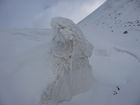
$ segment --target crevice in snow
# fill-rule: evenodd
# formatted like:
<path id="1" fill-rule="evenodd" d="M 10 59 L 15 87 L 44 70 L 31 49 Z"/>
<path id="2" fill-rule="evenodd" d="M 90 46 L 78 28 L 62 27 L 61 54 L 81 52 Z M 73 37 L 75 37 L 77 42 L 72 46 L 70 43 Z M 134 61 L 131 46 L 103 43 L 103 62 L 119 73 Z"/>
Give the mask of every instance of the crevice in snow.
<path id="1" fill-rule="evenodd" d="M 114 49 L 118 52 L 125 53 L 134 58 L 140 63 L 140 57 L 137 55 L 127 50 L 114 47 Z"/>

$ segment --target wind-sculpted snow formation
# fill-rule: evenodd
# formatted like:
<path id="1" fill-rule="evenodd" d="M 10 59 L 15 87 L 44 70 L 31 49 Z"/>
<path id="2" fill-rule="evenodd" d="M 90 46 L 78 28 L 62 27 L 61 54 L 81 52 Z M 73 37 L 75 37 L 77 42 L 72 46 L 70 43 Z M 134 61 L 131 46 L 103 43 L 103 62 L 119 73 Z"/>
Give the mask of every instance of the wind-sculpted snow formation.
<path id="1" fill-rule="evenodd" d="M 50 83 L 46 89 L 44 91 L 41 97 L 40 104 L 41 105 L 56 105 L 62 102 L 71 100 L 73 95 L 74 96 L 84 92 L 88 91 L 92 86 L 93 79 L 91 66 L 90 66 L 88 58 L 92 55 L 93 46 L 85 39 L 82 33 L 76 24 L 75 24 L 70 20 L 65 18 L 59 17 L 52 19 L 51 25 L 53 29 L 53 35 L 54 35 L 52 40 L 50 49 L 51 55 L 50 54 L 51 59 L 50 61 L 52 65 L 52 67 L 51 68 L 56 75 L 56 80 L 52 83 Z"/>

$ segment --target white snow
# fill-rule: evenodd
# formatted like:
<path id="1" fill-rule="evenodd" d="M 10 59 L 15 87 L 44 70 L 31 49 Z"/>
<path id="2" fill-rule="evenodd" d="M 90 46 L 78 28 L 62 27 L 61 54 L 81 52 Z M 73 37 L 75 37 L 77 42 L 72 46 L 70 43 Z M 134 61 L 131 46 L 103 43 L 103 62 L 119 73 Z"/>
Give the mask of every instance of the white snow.
<path id="1" fill-rule="evenodd" d="M 84 33 L 85 36 L 95 47 L 92 58 L 90 60 L 93 69 L 93 73 L 95 80 L 93 81 L 94 85 L 92 90 L 74 97 L 70 102 L 65 102 L 61 105 L 139 105 L 140 103 L 140 75 L 140 35 L 140 12 L 140 0 L 109 0 L 94 12 L 78 24 Z M 47 69 L 49 65 L 44 62 L 47 61 L 47 50 L 49 46 L 49 42 L 52 38 L 50 30 L 44 29 L 16 29 L 14 30 L 1 30 L 0 33 L 0 105 L 35 105 L 39 101 L 42 90 L 47 87 L 45 86 L 52 81 L 53 81 L 54 77 L 50 70 Z"/>
<path id="2" fill-rule="evenodd" d="M 49 46 L 49 40 L 51 40 L 51 34 L 50 30 L 44 29 L 20 29 L 16 29 L 14 30 L 4 31 L 4 30 L 0 32 L 1 36 L 1 44 L 0 48 L 1 52 L 0 56 L 1 60 L 0 67 L 1 72 L 0 75 L 0 84 L 1 100 L 3 103 L 3 100 L 6 105 L 16 105 L 14 104 L 23 105 L 34 105 L 35 102 L 38 102 L 40 96 L 39 95 L 42 91 L 41 89 L 45 88 L 47 83 L 53 80 L 53 76 L 51 74 L 48 69 L 49 68 L 46 62 L 47 60 L 47 50 Z"/>

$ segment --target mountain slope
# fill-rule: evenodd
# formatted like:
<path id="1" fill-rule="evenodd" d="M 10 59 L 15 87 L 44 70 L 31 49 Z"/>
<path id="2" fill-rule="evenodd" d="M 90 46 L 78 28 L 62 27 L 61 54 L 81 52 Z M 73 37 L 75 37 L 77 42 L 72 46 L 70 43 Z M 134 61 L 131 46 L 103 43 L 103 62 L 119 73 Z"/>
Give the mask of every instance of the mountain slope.
<path id="1" fill-rule="evenodd" d="M 139 105 L 140 89 L 139 77 L 140 71 L 139 72 L 140 66 L 140 11 L 140 1 L 138 0 L 109 0 L 105 3 L 94 12 L 87 17 L 82 21 L 78 24 L 83 31 L 85 35 L 88 39 L 94 46 L 95 47 L 92 59 L 91 58 L 91 62 L 93 69 L 93 73 L 95 77 L 95 86 L 92 92 L 87 95 L 79 96 L 76 101 L 75 98 L 72 102 L 72 105 L 76 105 L 78 104 L 83 105 L 87 104 L 90 105 L 94 104 L 95 105 Z"/>
<path id="2" fill-rule="evenodd" d="M 96 48 L 94 49 L 99 48 L 103 49 L 99 52 L 102 53 L 104 53 L 108 55 L 110 55 L 112 51 L 116 51 L 119 53 L 117 54 L 122 53 L 133 58 L 138 62 L 140 61 L 140 53 L 139 55 L 140 49 L 140 25 L 140 1 L 138 0 L 116 0 L 118 1 L 113 0 L 109 0 L 105 3 L 98 9 L 82 21 L 79 24 L 79 25 L 88 39 L 92 42 L 95 47 Z M 128 66 L 128 64 L 124 62 L 123 61 L 124 64 Z M 122 62 L 121 60 L 117 62 Z M 107 66 L 108 65 L 104 66 L 107 67 Z"/>
<path id="3" fill-rule="evenodd" d="M 84 33 L 86 37 L 94 46 L 94 50 L 93 55 L 90 61 L 93 69 L 93 73 L 95 78 L 94 83 L 95 84 L 92 90 L 86 93 L 81 94 L 75 97 L 69 102 L 62 103 L 61 105 L 139 105 L 140 89 L 140 84 L 139 80 L 140 70 L 139 72 L 140 66 L 140 25 L 139 27 L 140 19 L 140 0 L 109 0 L 105 3 L 98 9 L 78 24 Z M 0 31 L 0 51 L 1 49 L 0 58 L 0 79 L 1 77 L 0 86 L 0 101 L 6 105 L 16 105 L 14 104 L 23 105 L 36 105 L 40 97 L 41 92 L 52 79 L 53 79 L 49 68 L 46 64 L 49 60 L 46 58 L 47 54 L 47 50 L 49 46 L 49 42 L 52 37 L 50 30 L 38 29 L 22 29 L 20 30 L 10 30 Z"/>
<path id="4" fill-rule="evenodd" d="M 99 8 L 78 24 L 80 25 L 81 29 L 83 29 L 85 34 L 91 36 L 95 37 L 91 39 L 94 41 L 99 38 L 110 42 L 116 45 L 118 45 L 122 47 L 136 48 L 139 49 L 140 47 L 139 35 L 140 31 L 140 1 L 138 0 L 116 0 L 118 1 L 113 0 L 109 0 L 105 3 Z M 100 43 L 99 41 L 98 43 Z"/>

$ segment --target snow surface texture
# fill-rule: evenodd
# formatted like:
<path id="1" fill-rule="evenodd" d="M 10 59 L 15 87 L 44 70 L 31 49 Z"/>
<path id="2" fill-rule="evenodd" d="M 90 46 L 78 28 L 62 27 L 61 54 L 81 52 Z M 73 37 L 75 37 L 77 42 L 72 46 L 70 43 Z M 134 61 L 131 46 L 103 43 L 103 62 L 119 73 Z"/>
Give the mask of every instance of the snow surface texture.
<path id="1" fill-rule="evenodd" d="M 103 59 L 98 55 L 98 59 L 106 60 L 107 61 L 103 63 L 105 69 L 106 68 L 104 72 L 108 73 L 110 74 L 105 76 L 103 73 L 102 78 L 103 76 L 105 81 L 108 77 L 108 82 L 120 84 L 122 84 L 126 82 L 128 73 L 132 74 L 131 73 L 132 70 L 138 71 L 139 71 L 139 67 L 136 65 L 139 65 L 140 55 L 140 36 L 139 38 L 140 32 L 140 25 L 139 27 L 140 21 L 140 1 L 136 0 L 122 0 L 124 1 L 119 0 L 115 1 L 116 0 L 109 0 L 98 9 L 81 22 L 79 25 L 89 40 L 95 47 L 95 49 L 105 49 L 108 57 L 105 57 L 105 59 Z M 117 69 L 114 64 L 116 64 L 117 62 L 118 64 Z M 132 59 L 136 61 L 134 62 L 128 59 Z M 119 57 L 115 57 L 117 59 L 114 59 L 114 56 L 118 56 Z M 112 79 L 111 81 L 109 77 L 113 78 Z M 102 71 L 102 68 L 98 69 Z M 103 52 L 105 51 L 101 51 L 99 52 Z M 131 67 L 132 69 L 131 71 L 130 69 Z M 98 63 L 101 64 L 101 62 Z M 119 79 L 118 77 L 119 74 Z"/>
<path id="2" fill-rule="evenodd" d="M 45 62 L 49 61 L 48 60 L 48 56 L 49 40 L 51 40 L 51 34 L 50 30 L 42 29 L 16 29 L 14 30 L 1 30 L 0 34 L 1 36 L 0 47 L 1 51 L 0 56 L 1 60 L 0 67 L 1 72 L 0 73 L 0 98 L 2 103 L 4 103 L 0 105 L 35 105 L 39 100 L 40 95 L 46 84 L 52 81 L 53 81 L 53 75 L 49 69 L 48 69 L 49 64 Z"/>
<path id="3" fill-rule="evenodd" d="M 94 45 L 94 50 L 92 58 L 90 60 L 93 69 L 94 81 L 93 80 L 94 86 L 92 90 L 74 97 L 70 102 L 65 102 L 59 105 L 140 105 L 140 75 L 140 38 L 140 24 L 140 0 L 109 0 L 94 12 L 78 24 L 84 33 L 85 37 Z M 54 79 L 55 75 L 48 69 L 47 69 L 49 65 L 45 63 L 47 55 L 47 50 L 49 46 L 49 42 L 53 37 L 50 30 L 42 29 L 23 29 L 19 30 L 15 29 L 16 30 L 1 30 L 0 33 L 0 83 L 0 105 L 35 105 L 39 102 L 42 91 L 46 88 L 46 84 L 51 83 Z"/>
<path id="4" fill-rule="evenodd" d="M 140 27 L 140 1 L 138 0 L 108 0 L 108 1 L 82 21 L 78 24 L 83 31 L 89 41 L 94 45 L 95 49 L 95 54 L 93 51 L 93 59 L 91 59 L 91 62 L 93 66 L 93 72 L 94 76 L 98 82 L 95 83 L 97 83 L 95 87 L 96 89 L 94 92 L 89 95 L 86 96 L 89 98 L 83 97 L 85 96 L 78 97 L 78 102 L 77 100 L 73 101 L 73 105 L 75 105 L 81 103 L 87 102 L 89 103 L 85 105 L 91 105 L 91 103 L 95 105 L 139 105 L 140 103 L 140 84 L 139 80 L 140 70 Z M 85 99 L 83 100 L 85 101 L 80 101 L 81 98 Z M 80 105 L 84 105 L 86 104 L 82 104 Z"/>
<path id="5" fill-rule="evenodd" d="M 74 23 L 70 20 L 65 18 L 59 17 L 52 19 L 53 35 L 54 35 L 53 40 L 52 40 L 50 49 L 51 55 L 50 54 L 51 59 L 50 61 L 52 65 L 53 66 L 49 69 L 52 69 L 56 75 L 56 79 L 50 84 L 48 86 L 43 93 L 41 97 L 40 105 L 57 105 L 65 101 L 70 101 L 72 98 L 72 96 L 78 95 L 81 93 L 86 92 L 90 89 L 91 89 L 93 82 L 94 79 L 93 78 L 91 66 L 90 67 L 88 58 L 91 57 L 93 48 L 91 44 L 85 39 L 82 33 Z"/>

